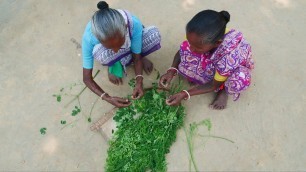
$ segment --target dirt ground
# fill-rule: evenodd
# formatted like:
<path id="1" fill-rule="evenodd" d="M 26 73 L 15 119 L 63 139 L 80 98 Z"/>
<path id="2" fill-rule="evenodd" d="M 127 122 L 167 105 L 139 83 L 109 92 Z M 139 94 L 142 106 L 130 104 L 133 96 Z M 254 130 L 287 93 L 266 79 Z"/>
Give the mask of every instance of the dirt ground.
<path id="1" fill-rule="evenodd" d="M 305 50 L 306 0 L 254 0 L 250 1 L 234 0 L 211 1 L 207 0 L 129 0 L 125 1 L 109 0 L 110 7 L 129 10 L 141 19 L 144 25 L 157 25 L 162 33 L 162 49 L 150 56 L 156 67 L 162 73 L 170 66 L 174 55 L 185 36 L 184 29 L 187 22 L 198 12 L 204 9 L 227 10 L 231 15 L 231 20 L 228 26 L 242 31 L 246 39 L 251 43 L 256 64 L 253 74 L 252 86 L 245 92 L 237 102 L 229 101 L 227 110 L 217 111 L 209 109 L 208 104 L 213 100 L 213 94 L 192 97 L 190 101 L 184 103 L 188 110 L 185 124 L 209 118 L 213 123 L 212 134 L 228 138 L 236 143 L 232 143 L 217 139 L 208 139 L 203 146 L 201 138 L 196 141 L 195 158 L 200 171 L 291 171 L 306 170 L 306 93 L 302 90 L 306 88 Z M 62 87 L 69 91 L 69 86 L 74 83 L 82 83 L 82 67 L 80 43 L 84 28 L 95 10 L 97 1 L 71 0 L 60 1 L 22 0 L 0 0 L 0 136 L 0 171 L 103 171 L 108 147 L 107 143 L 100 134 L 89 130 L 90 124 L 84 116 L 88 116 L 96 96 L 87 90 L 81 95 L 82 112 L 74 117 L 69 114 L 77 102 L 73 102 L 67 109 L 63 107 L 72 97 L 64 96 L 59 104 L 52 95 L 60 93 Z M 169 171 L 188 171 L 189 157 L 186 140 L 183 130 L 180 130 L 176 141 L 167 157 Z M 106 69 L 95 63 L 95 71 L 101 70 L 96 80 L 110 95 L 125 96 L 131 92 L 126 79 L 123 86 L 114 86 L 107 81 Z M 100 99 L 92 112 L 92 121 L 96 120 L 113 107 Z M 78 120 L 72 125 L 62 129 L 61 119 L 68 123 Z M 72 88 L 73 93 L 81 90 L 83 86 L 77 85 Z M 47 128 L 46 134 L 42 136 L 39 130 L 43 127 Z M 129 77 L 135 76 L 130 69 Z"/>

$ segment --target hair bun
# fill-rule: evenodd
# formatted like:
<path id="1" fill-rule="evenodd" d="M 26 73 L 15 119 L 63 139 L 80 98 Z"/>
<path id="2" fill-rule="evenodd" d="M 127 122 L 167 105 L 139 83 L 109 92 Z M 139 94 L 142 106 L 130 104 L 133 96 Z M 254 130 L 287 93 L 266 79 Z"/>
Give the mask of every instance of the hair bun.
<path id="1" fill-rule="evenodd" d="M 101 10 L 108 9 L 109 7 L 109 6 L 105 1 L 101 1 L 97 4 L 97 8 Z"/>
<path id="2" fill-rule="evenodd" d="M 224 18 L 226 21 L 227 22 L 231 21 L 230 20 L 230 14 L 226 11 L 222 11 L 220 12 L 219 12 Z"/>

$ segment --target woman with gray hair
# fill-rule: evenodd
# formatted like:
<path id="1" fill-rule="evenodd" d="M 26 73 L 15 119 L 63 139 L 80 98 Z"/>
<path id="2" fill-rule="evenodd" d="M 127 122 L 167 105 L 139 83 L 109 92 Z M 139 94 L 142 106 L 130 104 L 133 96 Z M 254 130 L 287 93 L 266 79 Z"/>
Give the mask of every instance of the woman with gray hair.
<path id="1" fill-rule="evenodd" d="M 125 107 L 130 105 L 130 102 L 126 99 L 111 96 L 99 87 L 92 77 L 92 72 L 94 60 L 95 59 L 103 65 L 108 67 L 108 75 L 109 79 L 112 83 L 117 85 L 122 84 L 122 79 L 126 71 L 126 67 L 133 62 L 134 64 L 136 84 L 132 96 L 133 99 L 137 99 L 143 96 L 143 77 L 142 73 L 143 69 L 149 75 L 153 69 L 153 63 L 147 59 L 146 56 L 161 48 L 160 43 L 161 39 L 159 31 L 155 26 L 152 26 L 144 28 L 139 19 L 126 10 L 117 10 L 110 8 L 105 1 L 101 1 L 96 5 L 99 9 L 93 16 L 91 20 L 87 25 L 82 40 L 83 72 L 83 80 L 87 87 L 103 99 L 117 107 Z"/>

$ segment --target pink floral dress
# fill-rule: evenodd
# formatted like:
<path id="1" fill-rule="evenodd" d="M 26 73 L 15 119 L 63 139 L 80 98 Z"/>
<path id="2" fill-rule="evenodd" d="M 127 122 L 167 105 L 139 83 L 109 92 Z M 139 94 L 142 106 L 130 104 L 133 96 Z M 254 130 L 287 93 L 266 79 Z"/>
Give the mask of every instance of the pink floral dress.
<path id="1" fill-rule="evenodd" d="M 178 69 L 181 74 L 193 82 L 200 84 L 204 84 L 213 80 L 215 75 L 216 71 L 222 76 L 228 77 L 224 84 L 226 91 L 229 95 L 233 95 L 233 100 L 237 100 L 239 97 L 241 92 L 245 90 L 249 87 L 251 80 L 251 71 L 254 67 L 254 63 L 252 58 L 251 47 L 246 41 L 243 37 L 242 33 L 233 29 L 226 34 L 222 42 L 219 47 L 215 49 L 210 52 L 203 54 L 198 54 L 190 51 L 190 47 L 188 41 L 185 41 L 181 44 L 180 49 L 181 62 L 180 63 Z"/>

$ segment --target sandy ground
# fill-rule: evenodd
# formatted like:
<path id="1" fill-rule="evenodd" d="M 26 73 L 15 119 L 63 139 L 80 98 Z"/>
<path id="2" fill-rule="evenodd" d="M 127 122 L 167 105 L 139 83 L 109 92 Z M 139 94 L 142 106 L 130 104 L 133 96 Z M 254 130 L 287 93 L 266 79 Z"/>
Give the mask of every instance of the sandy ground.
<path id="1" fill-rule="evenodd" d="M 238 102 L 229 101 L 228 108 L 223 111 L 213 111 L 208 108 L 208 104 L 212 101 L 213 95 L 196 96 L 186 103 L 187 111 L 186 124 L 208 118 L 213 122 L 212 134 L 232 139 L 235 144 L 217 139 L 209 139 L 203 146 L 201 138 L 196 141 L 195 158 L 200 171 L 229 171 L 306 170 L 306 94 L 304 90 L 306 86 L 306 70 L 304 66 L 306 50 L 304 46 L 306 21 L 306 0 L 259 0 L 255 1 L 229 0 L 212 1 L 206 0 L 156 0 L 152 1 L 144 0 L 123 1 L 109 0 L 110 7 L 129 10 L 139 17 L 145 25 L 155 25 L 159 27 L 162 35 L 162 49 L 150 56 L 157 69 L 163 72 L 170 66 L 173 56 L 184 37 L 184 25 L 199 11 L 205 9 L 228 10 L 232 16 L 228 27 L 239 29 L 252 45 L 256 68 L 253 73 L 253 82 L 251 87 L 243 94 Z M 63 107 L 72 97 L 64 95 L 60 104 L 52 95 L 60 93 L 62 87 L 69 90 L 69 85 L 82 82 L 82 73 L 81 50 L 79 46 L 84 28 L 96 8 L 97 1 L 48 0 L 0 0 L 0 136 L 0 171 L 8 170 L 19 171 L 23 170 L 32 171 L 103 171 L 106 157 L 107 144 L 101 135 L 90 131 L 89 124 L 84 117 L 89 115 L 90 107 L 97 97 L 87 90 L 81 95 L 82 113 L 72 118 L 70 114 L 77 102 L 73 102 L 67 109 Z M 184 131 L 180 130 L 176 141 L 167 157 L 169 171 L 185 171 L 189 169 L 188 151 Z M 95 63 L 95 70 L 102 69 L 96 80 L 111 95 L 123 96 L 131 92 L 126 81 L 124 86 L 115 87 L 107 81 L 106 69 Z M 100 100 L 93 110 L 92 121 L 96 120 L 113 107 Z M 73 125 L 62 129 L 61 120 L 66 120 L 68 123 L 78 119 Z M 41 135 L 39 131 L 43 126 L 48 129 L 46 135 Z M 80 91 L 83 86 L 74 86 L 72 92 Z M 129 77 L 134 76 L 131 71 Z"/>

